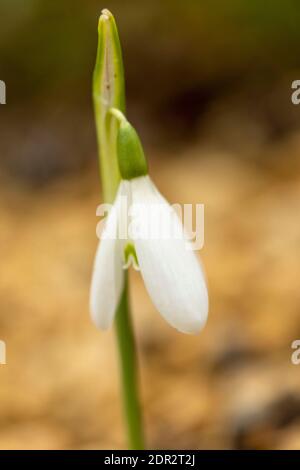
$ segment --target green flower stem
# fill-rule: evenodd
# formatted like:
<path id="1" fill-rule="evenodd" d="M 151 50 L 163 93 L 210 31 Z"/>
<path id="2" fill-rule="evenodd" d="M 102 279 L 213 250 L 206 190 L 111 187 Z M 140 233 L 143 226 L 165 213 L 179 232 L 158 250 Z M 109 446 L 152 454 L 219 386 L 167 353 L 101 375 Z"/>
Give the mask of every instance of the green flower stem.
<path id="1" fill-rule="evenodd" d="M 122 389 L 125 414 L 128 428 L 128 439 L 130 449 L 139 450 L 144 449 L 144 436 L 143 436 L 141 411 L 139 406 L 138 391 L 137 363 L 134 336 L 133 331 L 129 306 L 128 305 L 128 281 L 126 272 L 126 281 L 125 286 L 117 312 L 116 317 L 116 329 L 118 341 L 121 366 Z"/>
<path id="2" fill-rule="evenodd" d="M 108 111 L 112 107 L 125 113 L 125 98 L 124 75 L 121 50 L 117 28 L 113 16 L 108 10 L 104 10 L 99 20 L 98 35 L 98 46 L 96 62 L 93 78 L 93 97 L 99 153 L 99 163 L 100 167 L 104 201 L 109 203 L 113 202 L 120 180 L 117 155 L 117 143 L 118 121 L 112 118 Z M 123 402 L 128 434 L 128 442 L 130 449 L 144 449 L 142 423 L 138 389 L 137 365 L 136 352 L 128 295 L 128 283 L 127 272 L 125 272 L 125 279 L 124 288 L 116 314 L 116 334 L 119 352 L 119 358 L 121 374 Z"/>

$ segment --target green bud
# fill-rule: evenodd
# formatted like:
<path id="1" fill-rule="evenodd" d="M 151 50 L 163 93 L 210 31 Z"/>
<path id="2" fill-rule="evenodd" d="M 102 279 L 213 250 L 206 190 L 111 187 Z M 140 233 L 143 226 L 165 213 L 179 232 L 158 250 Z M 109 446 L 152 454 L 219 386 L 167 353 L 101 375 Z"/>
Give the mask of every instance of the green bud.
<path id="1" fill-rule="evenodd" d="M 119 168 L 122 178 L 129 180 L 133 178 L 145 175 L 148 173 L 148 169 L 142 145 L 138 135 L 133 126 L 127 121 L 123 120 L 120 124 L 117 136 L 117 153 L 119 165 Z"/>

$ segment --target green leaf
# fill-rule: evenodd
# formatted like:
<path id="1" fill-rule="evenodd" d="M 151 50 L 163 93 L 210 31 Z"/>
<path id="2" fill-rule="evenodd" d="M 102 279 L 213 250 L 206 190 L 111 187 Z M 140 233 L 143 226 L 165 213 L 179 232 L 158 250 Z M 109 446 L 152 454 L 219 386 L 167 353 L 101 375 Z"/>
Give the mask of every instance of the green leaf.
<path id="1" fill-rule="evenodd" d="M 99 20 L 98 29 L 98 47 L 95 67 L 93 77 L 93 96 L 99 152 L 99 160 L 103 190 L 103 195 L 105 202 L 113 202 L 120 179 L 116 150 L 118 123 L 108 114 L 108 110 L 113 106 L 123 112 L 125 111 L 125 98 L 124 73 L 121 48 L 117 28 L 113 15 L 107 10 L 103 10 Z"/>

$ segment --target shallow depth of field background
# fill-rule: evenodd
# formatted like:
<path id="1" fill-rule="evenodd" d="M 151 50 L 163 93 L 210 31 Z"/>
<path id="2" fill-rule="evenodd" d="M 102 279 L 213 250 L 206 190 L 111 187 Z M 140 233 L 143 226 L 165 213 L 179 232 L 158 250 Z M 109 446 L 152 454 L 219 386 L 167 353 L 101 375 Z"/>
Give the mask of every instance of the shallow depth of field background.
<path id="1" fill-rule="evenodd" d="M 270 449 L 300 448 L 300 366 L 291 365 L 292 341 L 300 338 L 300 225 L 299 220 L 300 178 L 300 108 L 291 104 L 291 81 L 300 78 L 300 7 L 297 1 L 228 0 L 207 2 L 192 0 L 140 1 L 2 0 L 0 8 L 0 78 L 7 83 L 7 105 L 0 107 L 0 241 L 1 257 L 0 280 L 0 338 L 7 343 L 7 365 L 0 365 L 0 449 L 125 448 L 118 384 L 118 367 L 113 330 L 102 334 L 91 323 L 87 306 L 92 263 L 97 242 L 95 209 L 101 198 L 97 164 L 97 153 L 91 99 L 91 77 L 97 44 L 97 22 L 101 9 L 108 6 L 116 17 L 123 47 L 126 73 L 128 115 L 139 132 L 145 145 L 152 177 L 171 203 L 205 203 L 205 246 L 201 253 L 206 268 L 211 304 L 208 325 L 198 337 L 179 334 L 163 321 L 149 299 L 138 273 L 131 272 L 131 294 L 141 369 L 141 390 L 149 448 Z"/>

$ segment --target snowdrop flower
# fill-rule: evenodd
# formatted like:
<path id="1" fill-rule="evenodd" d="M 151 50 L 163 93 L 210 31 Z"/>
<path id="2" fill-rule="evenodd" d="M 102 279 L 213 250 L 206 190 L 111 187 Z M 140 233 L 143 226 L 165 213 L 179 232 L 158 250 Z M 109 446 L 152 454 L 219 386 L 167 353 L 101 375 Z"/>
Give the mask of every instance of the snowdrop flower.
<path id="1" fill-rule="evenodd" d="M 117 147 L 120 171 L 122 178 L 113 206 L 107 217 L 105 225 L 95 258 L 90 297 L 90 308 L 93 321 L 101 330 L 111 327 L 124 284 L 124 270 L 131 264 L 140 271 L 147 290 L 156 308 L 169 324 L 181 332 L 196 333 L 205 325 L 208 313 L 208 296 L 205 279 L 200 262 L 185 236 L 180 219 L 175 211 L 160 193 L 148 175 L 147 166 L 140 141 L 134 129 L 120 112 L 115 111 L 115 116 L 120 119 Z M 125 199 L 130 209 L 125 212 L 122 207 Z M 120 237 L 124 227 L 130 228 Z"/>

